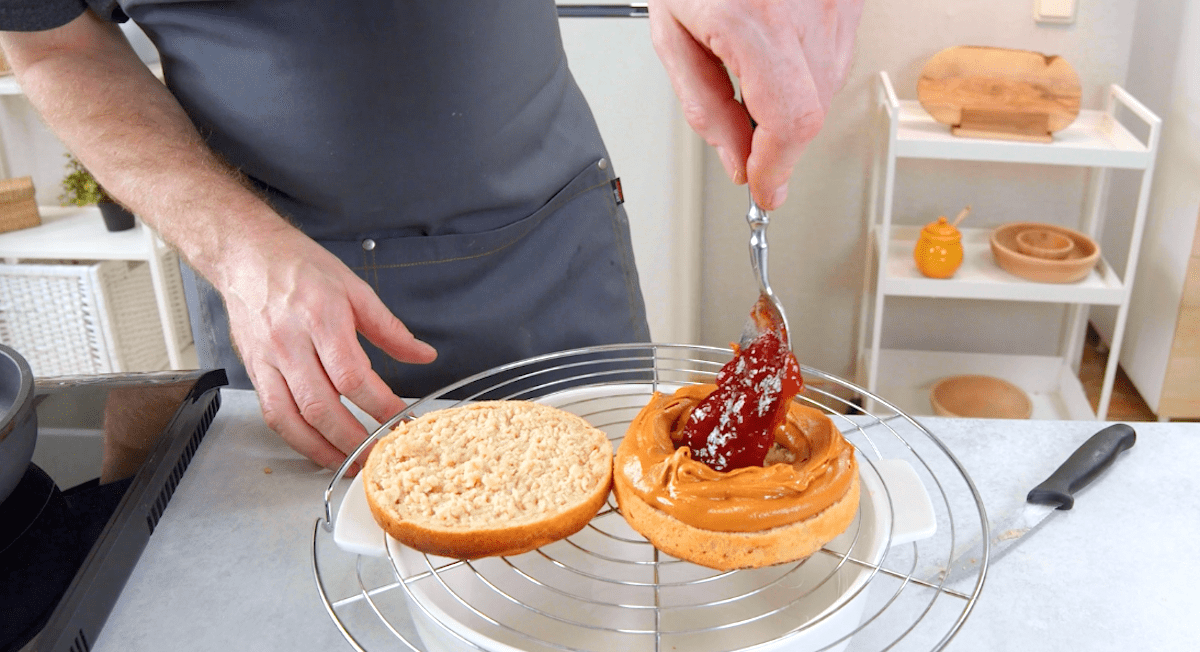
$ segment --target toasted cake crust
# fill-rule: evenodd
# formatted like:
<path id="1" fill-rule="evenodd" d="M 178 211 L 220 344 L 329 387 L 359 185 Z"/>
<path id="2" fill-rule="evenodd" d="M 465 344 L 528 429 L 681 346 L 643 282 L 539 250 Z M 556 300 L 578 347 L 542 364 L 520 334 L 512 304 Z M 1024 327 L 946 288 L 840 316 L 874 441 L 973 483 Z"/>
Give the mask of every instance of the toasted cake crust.
<path id="1" fill-rule="evenodd" d="M 622 514 L 634 529 L 643 535 L 658 549 L 674 557 L 719 570 L 758 568 L 779 563 L 801 560 L 811 555 L 847 528 L 857 512 L 860 487 L 856 479 L 846 496 L 815 516 L 795 523 L 758 532 L 719 532 L 693 527 L 649 505 L 633 492 L 628 482 L 619 473 L 615 476 L 613 490 Z"/>

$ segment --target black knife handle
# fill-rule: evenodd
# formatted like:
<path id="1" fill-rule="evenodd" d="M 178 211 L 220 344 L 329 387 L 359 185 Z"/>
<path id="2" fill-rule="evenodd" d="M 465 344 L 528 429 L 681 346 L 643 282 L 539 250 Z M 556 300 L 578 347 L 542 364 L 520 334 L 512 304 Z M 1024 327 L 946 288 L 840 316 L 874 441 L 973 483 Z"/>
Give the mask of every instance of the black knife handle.
<path id="1" fill-rule="evenodd" d="M 1136 432 L 1127 424 L 1113 424 L 1096 433 L 1085 442 L 1059 467 L 1044 481 L 1031 490 L 1027 496 L 1027 502 L 1042 504 L 1058 504 L 1057 509 L 1068 510 L 1073 507 L 1074 499 L 1073 493 L 1089 484 L 1099 473 L 1112 464 L 1120 453 L 1132 447 L 1136 440 Z"/>

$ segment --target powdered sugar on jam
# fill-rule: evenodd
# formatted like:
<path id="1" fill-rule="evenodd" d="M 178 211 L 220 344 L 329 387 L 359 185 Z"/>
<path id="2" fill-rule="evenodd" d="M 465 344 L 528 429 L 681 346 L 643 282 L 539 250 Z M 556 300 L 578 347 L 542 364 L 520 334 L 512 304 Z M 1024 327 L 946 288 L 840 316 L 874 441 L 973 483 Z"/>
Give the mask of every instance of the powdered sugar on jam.
<path id="1" fill-rule="evenodd" d="M 718 471 L 762 465 L 774 442 L 774 430 L 786 419 L 787 406 L 803 387 L 797 361 L 783 340 L 782 332 L 768 328 L 744 349 L 735 349 L 735 357 L 721 369 L 716 378 L 717 388 L 690 413 L 678 445 L 690 447 L 692 457 Z"/>

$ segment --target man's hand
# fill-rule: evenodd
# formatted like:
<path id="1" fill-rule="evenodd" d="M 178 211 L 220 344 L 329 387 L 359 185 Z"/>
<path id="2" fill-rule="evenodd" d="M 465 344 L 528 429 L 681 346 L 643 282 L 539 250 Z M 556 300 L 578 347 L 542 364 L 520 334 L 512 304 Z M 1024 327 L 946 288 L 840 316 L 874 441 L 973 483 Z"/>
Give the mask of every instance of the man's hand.
<path id="1" fill-rule="evenodd" d="M 748 182 L 756 202 L 766 210 L 776 210 L 785 200 L 791 171 L 806 146 L 820 130 L 832 98 L 848 72 L 863 0 L 648 0 L 652 40 L 679 97 L 688 123 L 717 150 L 725 170 L 736 184 Z M 740 81 L 742 103 L 736 97 L 730 74 Z M 752 129 L 749 116 L 758 126 Z"/>
<path id="2" fill-rule="evenodd" d="M 437 356 L 433 347 L 414 338 L 367 284 L 324 248 L 288 226 L 260 242 L 251 244 L 234 255 L 229 274 L 219 274 L 218 289 L 225 299 L 234 343 L 256 389 L 267 425 L 280 434 L 292 448 L 327 468 L 336 468 L 368 436 L 365 429 L 339 399 L 343 396 L 381 423 L 406 407 L 373 369 L 357 337 L 359 333 L 401 363 L 428 363 Z M 360 464 L 357 460 L 348 470 L 355 474 Z"/>

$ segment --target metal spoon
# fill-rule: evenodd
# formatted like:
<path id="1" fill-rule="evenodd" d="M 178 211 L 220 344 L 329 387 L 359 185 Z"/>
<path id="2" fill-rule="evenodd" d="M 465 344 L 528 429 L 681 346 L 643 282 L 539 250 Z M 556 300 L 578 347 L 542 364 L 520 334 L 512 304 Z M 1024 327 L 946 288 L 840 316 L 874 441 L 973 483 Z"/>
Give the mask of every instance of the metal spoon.
<path id="1" fill-rule="evenodd" d="M 760 290 L 760 294 L 743 329 L 739 342 L 740 348 L 745 348 L 766 330 L 775 330 L 787 347 L 791 349 L 790 333 L 786 317 L 781 303 L 770 287 L 768 276 L 768 246 L 766 236 L 766 230 L 769 223 L 768 213 L 758 206 L 751 195 L 747 221 L 751 229 L 749 244 L 751 263 L 756 276 Z"/>

